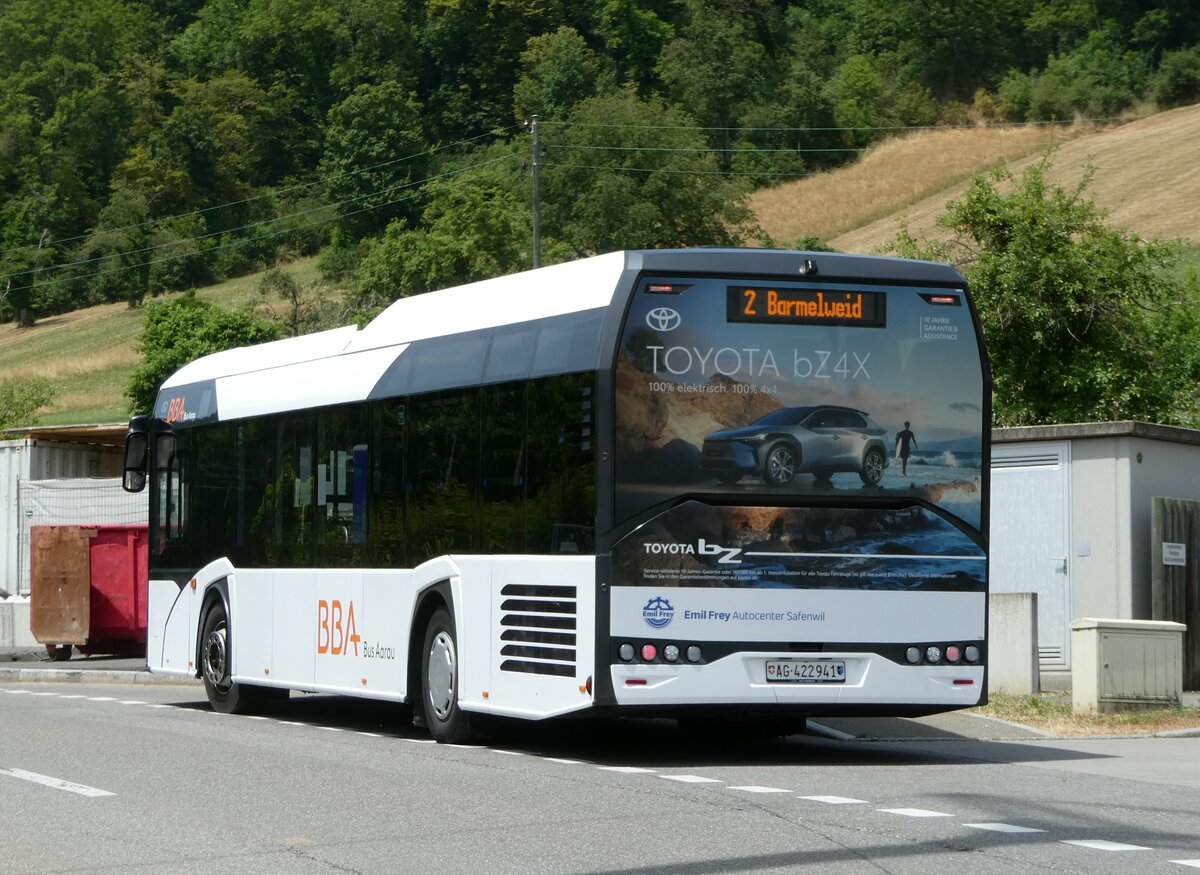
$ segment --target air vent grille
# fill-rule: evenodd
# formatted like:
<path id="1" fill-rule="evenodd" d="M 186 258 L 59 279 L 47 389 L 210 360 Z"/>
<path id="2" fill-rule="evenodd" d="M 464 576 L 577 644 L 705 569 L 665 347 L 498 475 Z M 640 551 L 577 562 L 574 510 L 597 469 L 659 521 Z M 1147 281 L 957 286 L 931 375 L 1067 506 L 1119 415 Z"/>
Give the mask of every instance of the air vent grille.
<path id="1" fill-rule="evenodd" d="M 574 586 L 528 584 L 508 584 L 502 588 L 500 650 L 502 671 L 574 678 L 576 671 L 576 646 L 577 592 Z"/>

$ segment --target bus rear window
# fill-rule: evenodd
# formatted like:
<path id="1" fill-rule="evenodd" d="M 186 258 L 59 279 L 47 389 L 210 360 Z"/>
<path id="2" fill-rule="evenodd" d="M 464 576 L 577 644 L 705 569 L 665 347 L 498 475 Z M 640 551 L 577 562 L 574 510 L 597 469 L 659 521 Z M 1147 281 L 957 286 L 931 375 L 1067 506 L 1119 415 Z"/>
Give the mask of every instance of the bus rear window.
<path id="1" fill-rule="evenodd" d="M 759 279 L 644 277 L 626 317 L 616 364 L 616 522 L 625 522 L 684 494 L 715 494 L 730 502 L 793 503 L 799 498 L 916 499 L 941 508 L 977 529 L 981 523 L 984 411 L 982 354 L 964 289 L 799 281 L 773 283 Z"/>

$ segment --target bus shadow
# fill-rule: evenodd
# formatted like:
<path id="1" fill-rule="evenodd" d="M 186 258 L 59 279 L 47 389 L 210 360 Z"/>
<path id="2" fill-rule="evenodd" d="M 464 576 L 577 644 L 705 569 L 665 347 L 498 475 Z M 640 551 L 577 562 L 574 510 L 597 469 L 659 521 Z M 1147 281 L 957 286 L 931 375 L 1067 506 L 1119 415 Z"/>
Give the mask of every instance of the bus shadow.
<path id="1" fill-rule="evenodd" d="M 996 763 L 1026 763 L 1110 758 L 1105 754 L 1078 750 L 1056 743 L 1055 739 L 1039 739 L 1033 744 L 1010 740 L 982 739 L 932 727 L 917 720 L 886 718 L 856 721 L 877 727 L 869 738 L 831 738 L 813 729 L 783 737 L 765 737 L 740 730 L 737 724 L 708 728 L 651 718 L 582 718 L 533 722 L 492 717 L 475 717 L 471 725 L 476 736 L 469 744 L 505 749 L 533 755 L 580 760 L 603 766 L 666 768 L 717 766 L 824 765 L 875 767 L 882 765 L 915 766 Z M 411 709 L 405 705 L 333 695 L 294 693 L 287 699 L 259 708 L 254 715 L 282 721 L 402 739 L 429 740 L 428 731 L 413 725 Z M 179 709 L 211 711 L 206 700 L 176 703 Z"/>

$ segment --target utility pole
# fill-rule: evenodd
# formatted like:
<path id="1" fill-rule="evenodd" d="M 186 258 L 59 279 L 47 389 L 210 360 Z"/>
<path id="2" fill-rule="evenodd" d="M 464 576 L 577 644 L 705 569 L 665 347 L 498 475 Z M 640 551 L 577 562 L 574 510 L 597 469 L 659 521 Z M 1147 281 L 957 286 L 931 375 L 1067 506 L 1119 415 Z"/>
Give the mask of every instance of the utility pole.
<path id="1" fill-rule="evenodd" d="M 541 266 L 540 197 L 540 170 L 541 166 L 538 115 L 534 114 L 531 118 L 530 125 L 532 140 L 532 183 L 533 239 L 532 265 L 535 269 Z"/>

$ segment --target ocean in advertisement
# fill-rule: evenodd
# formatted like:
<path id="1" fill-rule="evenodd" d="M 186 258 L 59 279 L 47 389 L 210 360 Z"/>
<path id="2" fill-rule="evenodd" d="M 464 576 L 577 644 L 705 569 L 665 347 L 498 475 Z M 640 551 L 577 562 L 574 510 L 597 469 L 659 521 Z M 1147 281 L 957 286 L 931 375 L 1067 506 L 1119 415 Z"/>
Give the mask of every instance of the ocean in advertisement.
<path id="1" fill-rule="evenodd" d="M 774 589 L 846 589 L 912 591 L 984 591 L 986 581 L 986 562 L 983 552 L 968 536 L 933 512 L 917 507 L 894 510 L 838 508 L 763 508 L 715 507 L 692 501 L 664 513 L 617 544 L 613 552 L 616 585 L 659 587 L 673 586 Z"/>

